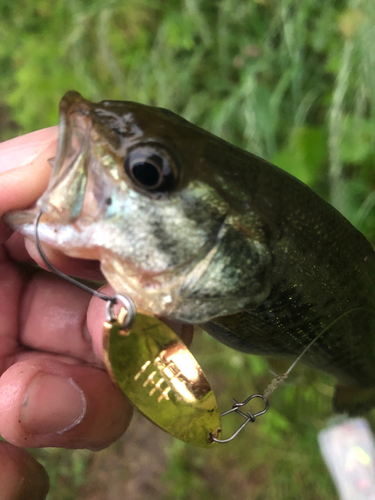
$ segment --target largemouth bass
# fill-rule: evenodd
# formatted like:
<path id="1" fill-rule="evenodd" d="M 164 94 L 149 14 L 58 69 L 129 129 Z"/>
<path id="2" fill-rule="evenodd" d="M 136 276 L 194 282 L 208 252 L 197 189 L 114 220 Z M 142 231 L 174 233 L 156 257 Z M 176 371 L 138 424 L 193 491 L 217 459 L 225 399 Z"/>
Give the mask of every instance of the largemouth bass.
<path id="1" fill-rule="evenodd" d="M 103 273 L 116 292 L 128 294 L 138 307 L 155 315 L 200 325 L 224 344 L 249 353 L 295 357 L 321 332 L 325 331 L 303 358 L 308 364 L 335 375 L 339 382 L 333 402 L 337 410 L 359 413 L 375 405 L 375 253 L 369 242 L 342 215 L 304 184 L 275 166 L 214 136 L 167 110 L 129 102 L 111 101 L 92 103 L 73 90 L 65 95 L 60 104 L 60 139 L 49 187 L 33 209 L 8 214 L 6 222 L 26 236 L 33 238 L 35 215 L 43 209 L 39 230 L 40 240 L 72 257 L 99 259 Z"/>

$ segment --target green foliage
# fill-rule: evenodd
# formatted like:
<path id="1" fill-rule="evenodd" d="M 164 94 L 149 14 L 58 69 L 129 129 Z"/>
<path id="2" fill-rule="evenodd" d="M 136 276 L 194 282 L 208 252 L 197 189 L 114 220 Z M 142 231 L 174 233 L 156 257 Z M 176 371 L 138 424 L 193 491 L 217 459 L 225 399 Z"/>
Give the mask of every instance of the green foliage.
<path id="1" fill-rule="evenodd" d="M 327 137 L 325 131 L 322 127 L 305 127 L 296 127 L 292 130 L 285 147 L 281 149 L 273 156 L 272 161 L 280 167 L 298 178 L 305 183 L 309 185 L 313 184 L 322 169 L 323 163 L 327 153 Z"/>
<path id="2" fill-rule="evenodd" d="M 48 471 L 50 482 L 50 494 L 47 496 L 52 500 L 77 500 L 80 487 L 84 484 L 85 478 L 85 472 L 90 462 L 91 457 L 91 453 L 86 450 L 77 450 L 66 452 L 65 450 L 49 448 L 40 450 L 29 450 L 35 457 Z"/>
<path id="3" fill-rule="evenodd" d="M 22 133 L 57 123 L 57 103 L 66 90 L 75 89 L 91 100 L 112 99 L 132 100 L 168 108 L 233 143 L 269 159 L 318 190 L 375 243 L 375 29 L 375 2 L 371 0 L 211 0 L 173 0 L 166 2 L 151 0 L 14 0 L 0 0 L 0 105 L 7 104 Z M 330 379 L 302 371 L 297 377 L 276 392 L 273 398 L 273 411 L 246 431 L 240 442 L 210 453 L 196 450 L 175 441 L 167 451 L 169 466 L 165 476 L 170 488 L 170 499 L 227 499 L 236 496 L 251 499 L 334 499 L 335 495 L 319 455 L 316 436 L 330 412 Z M 272 378 L 262 358 L 249 358 L 228 350 L 209 338 L 205 338 L 200 359 L 220 396 L 220 406 L 225 409 L 232 397 L 244 398 L 253 391 L 263 391 Z M 51 499 L 71 498 L 59 492 L 66 481 L 74 499 L 87 463 L 78 454 L 60 455 L 49 450 L 42 456 L 52 477 Z M 237 427 L 234 420 L 226 427 L 228 434 Z M 3 139 L 10 135 L 6 130 L 0 130 Z"/>
<path id="4" fill-rule="evenodd" d="M 221 0 L 216 2 L 195 0 L 156 2 L 149 0 L 104 1 L 74 0 L 51 2 L 44 0 L 0 1 L 0 91 L 22 131 L 27 131 L 57 123 L 57 102 L 66 90 L 75 88 L 92 100 L 107 98 L 133 100 L 169 108 L 233 143 L 272 160 L 309 184 L 318 186 L 326 197 L 365 232 L 370 239 L 375 240 L 375 219 L 371 212 L 375 179 L 373 165 L 375 81 L 374 29 L 375 5 L 371 0 L 334 1 L 303 0 L 297 4 L 292 0 Z"/>

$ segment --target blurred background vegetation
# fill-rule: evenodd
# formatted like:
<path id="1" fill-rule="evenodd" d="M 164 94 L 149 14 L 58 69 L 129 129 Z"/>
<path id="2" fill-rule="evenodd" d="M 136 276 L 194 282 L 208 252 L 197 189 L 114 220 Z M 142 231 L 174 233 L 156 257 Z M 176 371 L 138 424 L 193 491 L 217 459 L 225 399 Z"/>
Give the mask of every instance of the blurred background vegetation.
<path id="1" fill-rule="evenodd" d="M 0 139 L 4 139 L 57 123 L 58 102 L 65 91 L 75 89 L 91 100 L 113 99 L 130 100 L 169 108 L 198 125 L 241 147 L 270 160 L 310 185 L 335 206 L 375 244 L 375 0 L 97 0 L 0 0 Z M 41 450 L 37 455 L 47 468 L 52 482 L 50 500 L 86 499 L 225 500 L 232 498 L 279 500 L 285 499 L 328 500 L 337 497 L 319 453 L 316 435 L 331 415 L 332 379 L 300 368 L 291 381 L 275 393 L 270 412 L 246 430 L 237 441 L 210 451 L 198 450 L 171 439 L 139 417 L 135 419 L 132 431 L 110 449 L 94 454 L 84 451 Z M 241 400 L 256 390 L 262 392 L 273 377 L 262 358 L 243 356 L 220 345 L 206 335 L 197 335 L 193 349 L 220 397 L 219 404 L 223 410 L 230 406 L 231 397 Z M 226 428 L 228 435 L 239 423 L 235 421 Z"/>

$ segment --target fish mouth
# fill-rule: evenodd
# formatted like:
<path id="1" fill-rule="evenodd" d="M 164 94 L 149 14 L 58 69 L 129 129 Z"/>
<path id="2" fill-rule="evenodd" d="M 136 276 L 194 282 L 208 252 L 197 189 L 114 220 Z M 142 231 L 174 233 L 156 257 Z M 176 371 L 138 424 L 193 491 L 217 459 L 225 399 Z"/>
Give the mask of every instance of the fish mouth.
<path id="1" fill-rule="evenodd" d="M 82 208 L 83 199 L 87 177 L 88 162 L 90 157 L 91 107 L 89 102 L 76 91 L 69 91 L 62 98 L 59 107 L 59 138 L 57 152 L 49 185 L 46 191 L 37 204 L 45 213 L 55 209 L 63 219 L 69 214 L 69 220 L 77 218 Z"/>
<path id="2" fill-rule="evenodd" d="M 43 239 L 43 226 L 47 223 L 57 223 L 64 224 L 72 222 L 80 215 L 82 209 L 86 186 L 88 165 L 90 157 L 91 104 L 76 91 L 69 91 L 61 99 L 59 109 L 59 134 L 57 151 L 48 187 L 35 206 L 27 210 L 10 212 L 4 216 L 5 223 L 13 229 L 28 237 L 34 237 L 35 229 L 35 219 L 39 213 L 43 211 L 43 222 L 40 226 L 41 238 Z"/>
<path id="3" fill-rule="evenodd" d="M 59 138 L 57 151 L 50 183 L 48 190 L 55 184 L 60 172 L 63 170 L 66 163 L 66 157 L 74 153 L 81 151 L 85 143 L 87 144 L 87 138 L 91 128 L 90 112 L 91 108 L 89 101 L 85 99 L 77 91 L 68 91 L 62 98 L 59 105 Z"/>
<path id="4" fill-rule="evenodd" d="M 214 259 L 221 237 L 213 232 L 197 232 L 194 219 L 188 229 L 196 239 L 190 246 L 184 246 L 184 235 L 176 241 L 184 253 L 177 254 L 174 260 L 168 253 L 172 244 L 157 246 L 161 240 L 160 234 L 153 234 L 154 228 L 148 222 L 150 213 L 149 206 L 137 192 L 132 193 L 126 182 L 122 182 L 116 161 L 128 144 L 139 140 L 136 121 L 131 122 L 122 149 L 116 149 L 115 134 L 110 135 L 112 124 L 111 107 L 98 114 L 95 106 L 85 99 L 76 91 L 66 93 L 60 104 L 59 142 L 50 181 L 46 191 L 31 209 L 7 214 L 6 223 L 15 230 L 36 241 L 36 217 L 42 213 L 38 226 L 38 235 L 41 242 L 50 246 L 73 258 L 100 260 L 103 273 L 116 291 L 134 296 L 137 305 L 155 313 L 167 312 L 172 318 L 174 308 L 181 300 L 191 295 Z M 103 152 L 114 151 L 113 165 L 101 164 Z M 139 250 L 137 240 L 140 236 L 142 246 L 150 244 L 155 246 L 155 256 L 148 257 L 149 248 Z M 179 215 L 181 208 L 178 202 L 168 213 Z M 158 222 L 164 214 L 160 209 L 151 215 Z M 219 232 L 224 231 L 226 214 L 220 212 L 223 219 Z M 144 227 L 137 233 L 137 225 L 140 219 L 141 214 Z M 117 194 L 124 185 L 123 197 L 127 196 L 125 201 Z M 194 304 L 200 305 L 201 299 L 193 298 Z M 188 214 L 183 213 L 184 218 L 189 219 Z M 221 220 L 215 220 L 215 224 L 219 224 Z"/>

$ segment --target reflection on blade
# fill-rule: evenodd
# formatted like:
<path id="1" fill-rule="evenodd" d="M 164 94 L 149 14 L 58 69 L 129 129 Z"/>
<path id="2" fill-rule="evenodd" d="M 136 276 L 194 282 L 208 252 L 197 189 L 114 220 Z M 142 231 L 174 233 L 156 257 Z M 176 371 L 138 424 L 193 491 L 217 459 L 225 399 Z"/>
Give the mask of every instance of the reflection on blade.
<path id="1" fill-rule="evenodd" d="M 107 368 L 114 380 L 137 408 L 149 419 L 172 435 L 191 444 L 210 448 L 213 444 L 212 436 L 217 437 L 220 431 L 220 416 L 215 397 L 201 368 L 186 346 L 169 327 L 154 317 L 138 313 L 133 326 L 127 330 L 122 330 L 121 321 L 113 320 L 104 324 L 104 337 L 105 359 Z"/>

